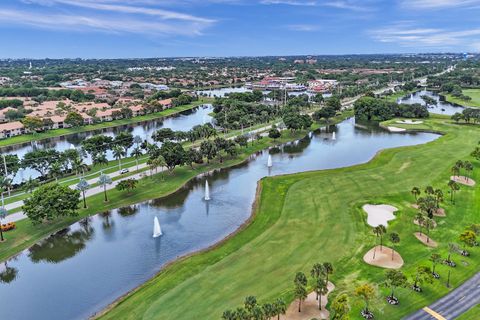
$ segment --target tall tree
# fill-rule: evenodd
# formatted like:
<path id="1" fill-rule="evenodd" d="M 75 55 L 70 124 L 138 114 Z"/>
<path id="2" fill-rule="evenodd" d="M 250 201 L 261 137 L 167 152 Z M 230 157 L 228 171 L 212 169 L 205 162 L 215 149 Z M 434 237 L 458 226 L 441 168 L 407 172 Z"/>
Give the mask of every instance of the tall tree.
<path id="1" fill-rule="evenodd" d="M 390 241 L 392 244 L 392 262 L 394 259 L 394 248 L 400 241 L 400 237 L 398 233 L 393 232 L 391 233 L 390 234 Z"/>
<path id="2" fill-rule="evenodd" d="M 60 217 L 67 216 L 73 216 L 77 215 L 78 206 L 80 191 L 71 189 L 67 186 L 62 186 L 57 183 L 54 183 L 41 186 L 34 191 L 30 197 L 25 200 L 22 209 L 31 221 L 35 224 L 41 223 L 45 221 L 52 221 Z"/>
<path id="3" fill-rule="evenodd" d="M 417 187 L 413 187 L 411 191 L 412 195 L 414 195 L 415 199 L 415 202 L 417 202 L 417 199 L 418 197 L 421 193 L 420 189 Z"/>
<path id="4" fill-rule="evenodd" d="M 112 184 L 112 179 L 107 175 L 102 172 L 99 177 L 98 182 L 103 188 L 104 190 L 104 201 L 107 202 L 108 200 L 106 187 L 108 186 L 106 185 Z"/>
<path id="5" fill-rule="evenodd" d="M 87 189 L 88 190 L 90 186 L 86 180 L 82 177 L 79 182 L 76 186 L 76 189 L 80 191 L 81 191 L 83 199 L 84 208 L 87 208 L 86 201 L 85 193 Z"/>

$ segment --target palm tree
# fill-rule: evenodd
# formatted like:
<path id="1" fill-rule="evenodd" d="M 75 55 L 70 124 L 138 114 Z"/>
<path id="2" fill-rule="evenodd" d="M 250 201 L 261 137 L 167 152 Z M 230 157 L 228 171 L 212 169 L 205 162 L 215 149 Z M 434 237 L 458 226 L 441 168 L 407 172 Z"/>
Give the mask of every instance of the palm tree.
<path id="1" fill-rule="evenodd" d="M 310 272 L 311 276 L 316 280 L 317 280 L 323 275 L 325 270 L 324 269 L 323 265 L 319 263 L 315 263 L 312 268 Z M 317 291 L 316 299 L 318 300 L 318 293 Z"/>
<path id="2" fill-rule="evenodd" d="M 464 167 L 464 162 L 461 160 L 457 160 L 457 163 L 456 161 L 455 166 L 459 169 L 459 173 Z"/>
<path id="3" fill-rule="evenodd" d="M 277 320 L 281 319 L 280 318 L 280 315 L 282 315 L 286 313 L 287 308 L 286 304 L 284 300 L 280 298 L 279 298 L 274 302 L 275 312 L 277 316 Z"/>
<path id="4" fill-rule="evenodd" d="M 132 150 L 131 155 L 132 156 L 134 156 L 136 161 L 136 168 L 137 172 L 139 170 L 138 165 L 138 161 L 139 157 L 143 155 L 143 153 L 142 153 L 140 148 L 138 147 L 136 147 Z"/>
<path id="5" fill-rule="evenodd" d="M 444 196 L 442 190 L 438 189 L 436 189 L 434 194 L 436 199 L 436 206 L 438 210 L 440 202 L 443 202 L 444 198 Z"/>
<path id="6" fill-rule="evenodd" d="M 416 220 L 419 226 L 419 233 L 422 234 L 422 228 L 424 224 L 425 220 L 425 217 L 423 213 L 418 211 L 415 217 L 415 221 Z"/>
<path id="7" fill-rule="evenodd" d="M 7 190 L 9 197 L 11 192 L 12 184 L 13 180 L 10 178 L 4 176 L 0 176 L 0 188 L 5 188 L 3 189 Z"/>
<path id="8" fill-rule="evenodd" d="M 473 170 L 474 169 L 473 164 L 469 161 L 465 161 L 464 164 L 464 168 L 467 173 L 467 179 L 471 178 L 470 177 L 470 174 Z"/>
<path id="9" fill-rule="evenodd" d="M 394 259 L 394 249 L 395 245 L 399 243 L 400 242 L 400 238 L 398 234 L 398 233 L 393 232 L 391 233 L 390 234 L 390 240 L 392 244 L 392 262 Z"/>
<path id="10" fill-rule="evenodd" d="M 298 309 L 300 313 L 301 311 L 301 305 L 302 301 L 306 299 L 307 295 L 307 291 L 306 291 L 305 287 L 307 284 L 307 279 L 304 273 L 302 272 L 297 272 L 297 273 L 294 280 L 295 288 L 295 296 L 299 301 L 299 307 Z"/>
<path id="11" fill-rule="evenodd" d="M 275 316 L 276 314 L 275 306 L 274 305 L 270 303 L 267 303 L 262 306 L 263 314 L 267 319 L 269 319 Z"/>
<path id="12" fill-rule="evenodd" d="M 429 233 L 432 228 L 434 228 L 435 224 L 434 220 L 429 218 L 426 218 L 424 222 L 424 225 L 426 229 L 427 235 L 427 242 L 428 244 L 430 239 L 429 237 Z"/>
<path id="13" fill-rule="evenodd" d="M 314 289 L 317 294 L 319 297 L 319 310 L 321 310 L 321 297 L 322 295 L 326 295 L 328 292 L 328 283 L 325 279 L 320 277 L 321 278 L 316 279 L 315 283 L 314 284 Z"/>
<path id="14" fill-rule="evenodd" d="M 326 280 L 328 284 L 329 278 L 329 274 L 333 274 L 334 270 L 333 266 L 330 262 L 326 262 L 324 263 L 323 264 L 323 269 L 326 276 Z"/>
<path id="15" fill-rule="evenodd" d="M 453 166 L 451 170 L 454 177 L 456 176 L 458 177 L 460 173 L 460 168 L 457 166 Z"/>
<path id="16" fill-rule="evenodd" d="M 88 167 L 83 161 L 84 160 L 80 157 L 77 157 L 73 159 L 72 164 L 72 171 L 73 169 L 76 173 L 77 176 L 81 171 L 82 175 L 84 172 Z"/>
<path id="17" fill-rule="evenodd" d="M 119 162 L 119 170 L 121 170 L 121 159 L 123 156 L 125 151 L 124 150 L 121 146 L 114 146 L 112 150 L 114 158 L 118 160 Z"/>
<path id="18" fill-rule="evenodd" d="M 434 276 L 436 275 L 435 270 L 437 264 L 441 262 L 441 257 L 440 255 L 436 253 L 432 253 L 429 259 L 432 263 L 432 273 Z"/>
<path id="19" fill-rule="evenodd" d="M 98 182 L 102 187 L 103 185 L 104 191 L 104 201 L 106 202 L 108 201 L 107 194 L 106 185 L 112 183 L 112 179 L 107 175 L 106 175 L 102 172 L 99 177 Z"/>
<path id="20" fill-rule="evenodd" d="M 86 201 L 85 192 L 90 186 L 86 180 L 82 177 L 76 187 L 76 189 L 82 192 L 83 198 L 84 208 L 87 208 Z"/>
<path id="21" fill-rule="evenodd" d="M 61 175 L 62 171 L 62 165 L 57 161 L 55 162 L 53 162 L 50 167 L 50 173 L 55 179 L 58 183 L 58 176 Z"/>
<path id="22" fill-rule="evenodd" d="M 105 153 L 97 153 L 92 156 L 92 163 L 95 165 L 108 165 L 108 160 Z"/>
<path id="23" fill-rule="evenodd" d="M 417 187 L 413 187 L 411 191 L 412 195 L 414 195 L 415 199 L 416 202 L 417 200 L 417 198 L 421 193 L 420 189 Z"/>
<path id="24" fill-rule="evenodd" d="M 449 188 L 450 186 L 451 192 L 451 203 L 454 204 L 455 204 L 455 192 L 459 190 L 460 188 L 458 184 L 455 181 L 451 180 L 448 183 Z"/>
<path id="25" fill-rule="evenodd" d="M 433 195 L 435 191 L 434 190 L 432 186 L 427 186 L 425 189 L 425 193 L 431 195 Z"/>
<path id="26" fill-rule="evenodd" d="M 374 227 L 373 231 L 376 235 L 378 240 L 378 237 L 380 237 L 380 249 L 382 252 L 383 238 L 383 234 L 387 233 L 386 232 L 386 227 L 383 225 L 379 225 L 376 227 Z M 374 251 L 374 259 L 375 257 L 375 249 Z"/>

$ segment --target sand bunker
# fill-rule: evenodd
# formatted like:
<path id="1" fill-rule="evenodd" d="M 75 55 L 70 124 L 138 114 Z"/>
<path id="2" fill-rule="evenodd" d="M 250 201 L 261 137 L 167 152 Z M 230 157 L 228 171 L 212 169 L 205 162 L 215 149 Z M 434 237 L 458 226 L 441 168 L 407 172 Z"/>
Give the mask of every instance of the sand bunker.
<path id="1" fill-rule="evenodd" d="M 310 293 L 307 298 L 302 304 L 301 308 L 301 312 L 298 312 L 298 300 L 294 300 L 290 305 L 287 310 L 285 315 L 281 315 L 279 319 L 286 320 L 295 320 L 326 319 L 330 319 L 329 312 L 325 307 L 328 301 L 327 297 L 329 293 L 333 291 L 335 287 L 330 281 L 327 286 L 328 290 L 327 295 L 321 297 L 322 310 L 319 310 L 318 305 L 319 302 L 316 298 L 316 293 L 314 292 Z M 271 319 L 277 319 L 277 317 Z"/>
<path id="2" fill-rule="evenodd" d="M 402 267 L 404 263 L 402 258 L 399 253 L 393 250 L 393 261 L 392 258 L 392 249 L 384 246 L 381 248 L 380 246 L 376 246 L 370 250 L 365 254 L 363 258 L 366 263 L 371 265 L 389 269 L 398 269 Z"/>
<path id="3" fill-rule="evenodd" d="M 402 132 L 406 131 L 406 129 L 392 126 L 388 126 L 387 129 L 391 132 Z"/>
<path id="4" fill-rule="evenodd" d="M 422 121 L 407 120 L 409 119 L 405 120 L 401 120 L 395 122 L 397 123 L 402 124 L 411 124 L 409 125 L 421 124 L 424 122 Z"/>
<path id="5" fill-rule="evenodd" d="M 475 186 L 476 182 L 472 179 L 464 176 L 451 176 L 450 179 L 458 183 L 469 186 Z"/>
<path id="6" fill-rule="evenodd" d="M 414 234 L 416 238 L 420 241 L 425 245 L 430 247 L 435 248 L 438 246 L 437 242 L 436 242 L 430 238 L 429 238 L 427 243 L 427 236 L 423 233 L 415 232 Z"/>
<path id="7" fill-rule="evenodd" d="M 396 218 L 394 214 L 398 209 L 390 205 L 376 205 L 366 204 L 361 208 L 366 212 L 368 216 L 367 218 L 367 222 L 370 226 L 375 227 L 381 225 L 387 226 L 388 221 L 392 220 Z"/>

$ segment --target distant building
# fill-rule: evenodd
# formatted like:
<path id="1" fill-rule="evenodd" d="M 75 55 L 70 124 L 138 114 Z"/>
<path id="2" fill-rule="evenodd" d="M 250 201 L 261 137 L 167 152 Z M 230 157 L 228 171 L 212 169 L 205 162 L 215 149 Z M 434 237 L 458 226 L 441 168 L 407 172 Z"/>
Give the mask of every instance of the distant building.
<path id="1" fill-rule="evenodd" d="M 14 121 L 16 122 L 11 122 L 0 124 L 0 138 L 7 138 L 23 134 L 26 132 L 24 125 L 19 121 Z"/>

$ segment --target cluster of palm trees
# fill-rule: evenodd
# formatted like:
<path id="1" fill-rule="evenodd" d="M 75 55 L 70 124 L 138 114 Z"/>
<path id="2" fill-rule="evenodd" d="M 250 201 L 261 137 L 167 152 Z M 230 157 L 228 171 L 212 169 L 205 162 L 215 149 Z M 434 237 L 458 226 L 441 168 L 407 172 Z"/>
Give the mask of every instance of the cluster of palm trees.
<path id="1" fill-rule="evenodd" d="M 373 232 L 376 236 L 376 240 L 380 239 L 380 251 L 384 250 L 383 249 L 383 237 L 386 233 L 387 231 L 385 226 L 381 224 L 373 228 Z M 395 232 L 391 232 L 389 235 L 389 239 L 392 245 L 391 254 L 392 252 L 392 262 L 394 259 L 394 252 L 395 252 L 393 247 L 400 242 L 400 238 L 399 234 Z M 373 255 L 373 259 L 375 259 L 376 253 L 376 248 L 375 246 Z"/>
<path id="2" fill-rule="evenodd" d="M 328 281 L 329 275 L 333 273 L 334 269 L 332 264 L 328 262 L 323 263 L 315 263 L 310 271 L 310 274 L 312 278 L 312 282 L 311 286 L 315 292 L 318 303 L 319 310 L 321 310 L 321 296 L 328 294 Z M 306 299 L 308 295 L 307 288 L 308 281 L 306 275 L 302 272 L 297 272 L 294 279 L 294 294 L 296 299 L 298 299 L 298 311 L 301 312 L 302 302 Z"/>
<path id="3" fill-rule="evenodd" d="M 413 187 L 411 190 L 412 195 L 415 197 L 416 204 L 421 213 L 425 215 L 429 218 L 432 219 L 434 215 L 440 208 L 440 204 L 444 199 L 444 195 L 442 189 L 435 189 L 431 186 L 427 186 L 424 190 L 425 195 L 423 197 L 419 197 L 421 194 L 421 190 L 417 187 Z"/>
<path id="4" fill-rule="evenodd" d="M 244 307 L 239 307 L 234 310 L 227 310 L 223 312 L 222 319 L 227 320 L 268 320 L 272 318 L 277 317 L 277 319 L 280 319 L 280 315 L 285 314 L 287 309 L 286 304 L 284 300 L 279 298 L 272 303 L 266 303 L 262 305 L 258 304 L 255 296 L 248 296 L 245 298 Z"/>
<path id="5" fill-rule="evenodd" d="M 462 175 L 462 170 L 466 171 L 465 172 L 466 178 L 469 179 L 470 177 L 470 175 L 474 168 L 472 163 L 470 161 L 466 160 L 467 161 L 458 160 L 457 161 L 451 170 L 453 175 L 458 177 L 461 173 Z M 476 152 L 475 150 L 474 153 Z"/>

